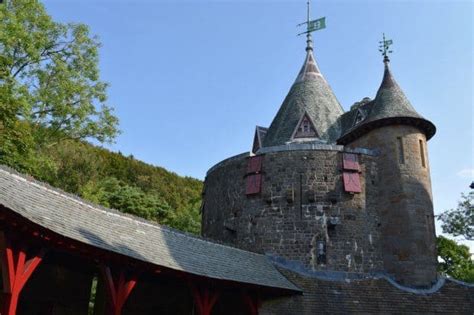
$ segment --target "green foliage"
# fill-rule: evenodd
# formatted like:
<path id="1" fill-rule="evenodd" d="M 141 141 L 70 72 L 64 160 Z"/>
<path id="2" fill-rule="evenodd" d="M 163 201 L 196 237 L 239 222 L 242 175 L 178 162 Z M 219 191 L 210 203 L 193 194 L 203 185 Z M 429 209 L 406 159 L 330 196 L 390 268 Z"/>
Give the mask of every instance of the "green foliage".
<path id="1" fill-rule="evenodd" d="M 453 240 L 440 236 L 437 239 L 438 254 L 441 259 L 438 265 L 438 270 L 442 273 L 450 276 L 453 278 L 470 283 L 474 283 L 474 263 L 471 257 L 468 246 L 458 244 Z"/>
<path id="2" fill-rule="evenodd" d="M 451 234 L 455 236 L 462 236 L 468 240 L 474 240 L 474 192 L 470 192 L 468 195 L 462 194 L 462 198 L 459 202 L 456 209 L 447 210 L 437 217 L 442 223 L 442 228 L 444 233 Z"/>
<path id="3" fill-rule="evenodd" d="M 200 215 L 199 211 L 201 200 L 202 182 L 196 179 L 185 177 L 181 177 L 162 168 L 155 167 L 130 157 L 126 157 L 119 153 L 114 153 L 102 148 L 96 147 L 84 142 L 74 141 L 64 141 L 47 151 L 48 156 L 53 162 L 54 167 L 41 169 L 33 175 L 38 178 L 92 202 L 161 223 L 177 229 L 197 234 L 200 232 Z"/>
<path id="4" fill-rule="evenodd" d="M 200 210 L 201 202 L 200 198 L 192 202 L 188 207 L 182 210 L 170 213 L 170 216 L 166 219 L 164 223 L 176 229 L 186 231 L 195 234 L 200 234 L 201 228 L 201 219 Z"/>
<path id="5" fill-rule="evenodd" d="M 162 220 L 170 215 L 171 210 L 170 206 L 156 195 L 152 194 L 147 194 L 140 190 L 138 187 L 130 186 L 119 180 L 113 177 L 107 178 L 97 183 L 92 183 L 85 186 L 82 192 L 83 197 L 90 200 L 111 208 L 119 209 L 123 212 L 133 214 L 149 220 Z"/>
<path id="6" fill-rule="evenodd" d="M 99 79 L 98 60 L 98 49 L 100 44 L 96 38 L 90 36 L 88 27 L 82 24 L 63 24 L 53 21 L 38 0 L 10 0 L 0 6 L 0 162 L 64 190 L 96 203 L 193 233 L 199 233 L 200 223 L 199 207 L 202 184 L 199 180 L 181 177 L 162 168 L 152 166 L 129 157 L 90 145 L 85 141 L 94 139 L 102 143 L 112 141 L 118 132 L 118 120 L 112 113 L 112 108 L 107 105 L 106 84 Z"/>
<path id="7" fill-rule="evenodd" d="M 100 142 L 112 141 L 117 133 L 117 119 L 112 113 L 112 108 L 106 105 L 106 91 L 107 85 L 99 80 L 98 59 L 98 48 L 100 44 L 96 38 L 91 37 L 87 26 L 82 24 L 63 24 L 54 22 L 46 12 L 44 7 L 38 0 L 10 0 L 0 6 L 0 93 L 0 107 L 2 127 L 10 131 L 2 134 L 2 157 L 27 153 L 29 146 L 50 146 L 64 139 L 96 139 Z M 12 128 L 20 122 L 26 122 L 19 130 Z"/>

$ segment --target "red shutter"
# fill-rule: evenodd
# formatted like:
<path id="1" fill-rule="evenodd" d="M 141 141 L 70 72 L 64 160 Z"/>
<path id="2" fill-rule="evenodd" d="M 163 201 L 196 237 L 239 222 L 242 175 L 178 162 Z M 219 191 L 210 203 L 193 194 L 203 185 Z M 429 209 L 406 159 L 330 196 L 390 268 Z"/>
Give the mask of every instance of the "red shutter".
<path id="1" fill-rule="evenodd" d="M 261 171 L 263 156 L 261 155 L 257 156 L 254 156 L 249 158 L 248 161 L 247 174 L 252 173 L 257 173 L 261 172 Z"/>
<path id="2" fill-rule="evenodd" d="M 347 172 L 343 172 L 343 176 L 344 188 L 346 192 L 360 193 L 361 192 L 361 188 L 360 179 L 359 173 Z"/>
<path id="3" fill-rule="evenodd" d="M 261 190 L 262 176 L 261 174 L 251 174 L 246 177 L 246 194 L 249 195 L 256 194 L 260 193 Z"/>
<path id="4" fill-rule="evenodd" d="M 360 171 L 360 169 L 358 161 L 358 156 L 355 154 L 348 153 L 344 153 L 343 156 L 343 169 L 346 170 Z"/>

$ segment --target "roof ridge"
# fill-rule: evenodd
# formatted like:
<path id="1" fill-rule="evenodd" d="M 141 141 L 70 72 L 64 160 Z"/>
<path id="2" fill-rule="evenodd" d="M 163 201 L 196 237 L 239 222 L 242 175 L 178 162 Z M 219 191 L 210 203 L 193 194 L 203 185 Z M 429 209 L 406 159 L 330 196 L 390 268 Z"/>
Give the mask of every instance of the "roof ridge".
<path id="1" fill-rule="evenodd" d="M 309 80 L 314 79 L 314 76 L 319 76 L 325 80 L 326 81 L 320 70 L 313 53 L 312 49 L 307 49 L 305 60 L 301 69 L 294 83 L 295 84 L 303 82 Z"/>
<path id="2" fill-rule="evenodd" d="M 202 237 L 188 232 L 182 231 L 147 220 L 131 214 L 121 212 L 118 210 L 95 204 L 85 200 L 76 195 L 64 191 L 59 188 L 54 187 L 47 183 L 40 181 L 29 175 L 25 175 L 6 165 L 0 164 L 0 171 L 16 178 L 17 179 L 60 196 L 67 198 L 72 201 L 87 207 L 93 210 L 112 215 L 135 222 L 135 223 L 140 224 L 154 228 L 157 228 L 181 237 L 187 237 L 208 243 L 249 253 L 260 256 L 264 256 L 266 255 L 245 250 Z M 27 178 L 29 176 L 32 178 Z"/>

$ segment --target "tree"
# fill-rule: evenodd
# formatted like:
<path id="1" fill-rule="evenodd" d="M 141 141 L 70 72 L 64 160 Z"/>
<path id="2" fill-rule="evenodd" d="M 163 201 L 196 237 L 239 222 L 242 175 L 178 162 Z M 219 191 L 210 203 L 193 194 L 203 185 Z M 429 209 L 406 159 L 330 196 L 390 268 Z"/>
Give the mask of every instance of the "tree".
<path id="1" fill-rule="evenodd" d="M 89 183 L 89 185 L 85 185 L 82 191 L 82 195 L 84 198 L 107 207 L 113 208 L 125 213 L 129 213 L 150 220 L 161 222 L 171 214 L 171 208 L 167 203 L 156 195 L 144 193 L 140 188 L 129 185 L 113 177 L 109 177 L 97 183 L 93 182 Z"/>
<path id="2" fill-rule="evenodd" d="M 91 37 L 87 26 L 82 24 L 62 24 L 53 21 L 46 11 L 43 5 L 36 0 L 10 0 L 0 6 L 0 129 L 2 133 L 1 144 L 9 144 L 10 152 L 15 149 L 19 152 L 32 143 L 37 146 L 46 147 L 55 144 L 64 139 L 94 139 L 100 142 L 111 142 L 118 132 L 117 125 L 119 120 L 112 114 L 112 108 L 106 105 L 106 94 L 107 84 L 99 80 L 98 57 L 98 48 L 100 44 L 96 37 Z M 12 132 L 17 125 L 23 123 L 21 132 Z M 2 157 L 7 156 L 9 152 L 3 152 Z"/>
<path id="3" fill-rule="evenodd" d="M 474 192 L 470 192 L 468 195 L 462 194 L 462 198 L 459 202 L 456 209 L 447 210 L 437 217 L 442 223 L 442 228 L 444 233 L 451 234 L 455 236 L 463 236 L 467 240 L 474 240 Z"/>
<path id="4" fill-rule="evenodd" d="M 441 259 L 438 265 L 438 269 L 440 272 L 462 281 L 474 283 L 474 263 L 471 258 L 471 255 L 467 246 L 458 244 L 453 240 L 451 240 L 440 235 L 437 239 L 438 254 Z"/>

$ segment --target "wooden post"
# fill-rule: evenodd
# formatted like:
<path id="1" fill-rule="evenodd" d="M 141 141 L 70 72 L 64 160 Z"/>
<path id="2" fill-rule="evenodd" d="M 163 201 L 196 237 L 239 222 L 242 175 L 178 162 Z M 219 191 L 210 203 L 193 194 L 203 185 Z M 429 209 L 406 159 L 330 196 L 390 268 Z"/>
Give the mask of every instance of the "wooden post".
<path id="1" fill-rule="evenodd" d="M 109 266 L 104 265 L 100 265 L 100 269 L 103 277 L 104 282 L 104 286 L 106 289 L 107 295 L 108 313 L 111 315 L 121 315 L 122 310 L 124 305 L 132 291 L 136 285 L 137 281 L 137 277 L 133 276 L 126 278 L 124 269 L 120 269 L 118 272 L 118 275 L 114 276 Z"/>
<path id="2" fill-rule="evenodd" d="M 261 301 L 258 295 L 257 295 L 254 297 L 251 296 L 248 292 L 244 291 L 243 292 L 242 294 L 244 302 L 247 305 L 249 312 L 250 315 L 258 315 L 258 311 L 261 305 Z"/>
<path id="3" fill-rule="evenodd" d="M 0 250 L 4 297 L 3 295 L 2 315 L 15 315 L 20 294 L 24 286 L 43 259 L 45 252 L 43 248 L 39 254 L 27 259 L 27 253 L 25 248 L 15 249 L 7 238 L 4 232 L 0 232 Z"/>
<path id="4" fill-rule="evenodd" d="M 198 315 L 210 315 L 215 304 L 220 294 L 219 292 L 212 290 L 212 291 L 207 287 L 196 285 L 190 282 L 189 285 L 193 294 L 194 300 Z"/>

